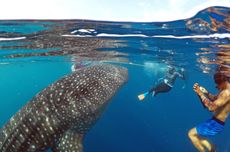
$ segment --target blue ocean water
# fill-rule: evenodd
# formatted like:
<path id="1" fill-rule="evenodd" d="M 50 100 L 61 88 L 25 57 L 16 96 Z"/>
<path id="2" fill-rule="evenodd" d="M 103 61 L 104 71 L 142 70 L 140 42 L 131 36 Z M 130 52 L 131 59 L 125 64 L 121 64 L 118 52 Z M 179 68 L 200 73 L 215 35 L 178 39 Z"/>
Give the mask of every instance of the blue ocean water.
<path id="1" fill-rule="evenodd" d="M 194 83 L 197 82 L 206 87 L 210 92 L 217 93 L 212 76 L 216 69 L 221 64 L 229 67 L 230 37 L 230 25 L 229 20 L 230 8 L 214 7 L 202 11 L 192 18 L 170 22 L 139 23 L 135 22 L 120 22 L 77 20 L 57 20 L 35 21 L 31 20 L 5 21 L 0 21 L 0 100 L 0 126 L 2 126 L 37 93 L 53 82 L 65 75 L 71 73 L 74 68 L 80 68 L 100 63 L 108 63 L 127 67 L 129 71 L 129 80 L 112 99 L 110 103 L 98 121 L 85 136 L 83 143 L 85 152 L 153 152 L 168 152 L 172 151 L 183 152 L 196 152 L 187 135 L 188 130 L 213 116 L 208 110 L 203 108 L 192 88 Z M 186 80 L 177 79 L 171 91 L 157 95 L 156 97 L 148 96 L 143 102 L 138 100 L 137 96 L 151 88 L 166 72 L 169 65 L 173 65 L 178 69 L 184 68 L 186 72 Z M 227 120 L 224 132 L 210 139 L 220 152 L 230 152 L 230 125 Z M 225 53 L 224 57 L 217 53 Z M 217 11 L 212 13 L 213 8 Z"/>

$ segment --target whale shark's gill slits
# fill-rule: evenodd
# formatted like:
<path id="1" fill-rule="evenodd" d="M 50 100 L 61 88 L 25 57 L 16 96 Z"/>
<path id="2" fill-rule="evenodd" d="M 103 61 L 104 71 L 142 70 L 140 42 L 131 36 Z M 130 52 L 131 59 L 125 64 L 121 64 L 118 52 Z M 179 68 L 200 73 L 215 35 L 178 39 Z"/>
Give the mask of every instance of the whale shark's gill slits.
<path id="1" fill-rule="evenodd" d="M 23 150 L 28 148 L 30 144 L 31 140 L 31 136 L 33 133 L 34 131 L 35 133 L 35 127 L 34 127 L 35 125 L 29 123 L 32 122 L 28 120 L 31 118 L 25 120 L 27 121 L 25 122 L 21 125 L 20 130 L 21 133 L 20 134 L 27 140 L 21 141 L 21 144 L 19 148 L 18 146 L 18 151 L 23 151 Z"/>
<path id="2" fill-rule="evenodd" d="M 31 104 L 29 103 L 25 106 L 20 110 L 19 110 L 17 114 L 11 118 L 9 122 L 3 127 L 2 132 L 4 134 L 3 138 L 2 145 L 0 148 L 0 151 L 2 152 L 7 151 L 11 151 L 11 150 L 13 146 L 13 149 L 17 148 L 16 142 L 20 141 L 16 138 L 20 135 L 19 131 L 20 127 L 24 122 L 23 122 L 25 118 L 26 114 L 22 111 L 28 111 L 27 106 Z M 10 147 L 11 144 L 11 149 L 7 150 L 7 147 Z"/>
<path id="3" fill-rule="evenodd" d="M 28 140 L 31 133 L 31 130 L 27 132 L 30 132 L 28 133 L 27 134 L 25 128 L 29 129 L 28 128 L 25 124 L 27 124 L 28 127 L 29 121 L 27 119 L 23 119 L 21 123 L 17 125 L 17 127 L 13 133 L 14 134 L 9 135 L 5 142 L 3 146 L 4 147 L 1 152 L 7 152 L 16 151 L 20 151 L 20 149 L 26 149 L 26 145 L 23 143 L 27 143 Z M 32 129 L 33 129 L 33 127 L 29 128 Z M 20 119 L 19 117 L 16 118 Z M 10 145 L 12 146 L 9 146 Z"/>
<path id="4" fill-rule="evenodd" d="M 53 141 L 55 134 L 62 134 L 67 127 L 66 127 L 59 125 L 57 125 L 62 127 L 57 128 L 53 127 L 54 125 L 55 127 L 54 122 L 57 123 L 56 121 L 57 119 L 53 117 L 50 117 L 54 119 L 50 120 L 47 120 L 48 117 L 42 113 L 41 114 L 37 116 L 35 115 L 32 116 L 24 123 L 28 125 L 29 131 L 30 132 L 24 135 L 30 135 L 25 138 L 27 139 L 25 142 L 21 143 L 21 145 L 18 150 L 19 152 L 24 151 L 22 152 L 26 151 L 27 148 L 29 152 L 30 151 L 44 151 L 48 145 L 50 145 Z M 25 133 L 27 132 L 23 131 L 24 127 L 20 131 Z M 32 123 L 32 121 L 35 121 L 35 123 Z"/>

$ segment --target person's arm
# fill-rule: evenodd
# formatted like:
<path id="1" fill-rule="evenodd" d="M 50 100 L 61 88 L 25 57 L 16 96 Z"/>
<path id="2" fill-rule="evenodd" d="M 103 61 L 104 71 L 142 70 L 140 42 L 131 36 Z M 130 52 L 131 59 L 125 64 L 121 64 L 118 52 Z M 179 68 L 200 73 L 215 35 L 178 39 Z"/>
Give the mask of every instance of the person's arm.
<path id="1" fill-rule="evenodd" d="M 201 91 L 199 88 L 198 84 L 196 84 L 198 83 L 194 84 L 194 91 L 200 96 L 201 100 L 201 101 L 204 105 L 204 106 L 208 108 L 209 111 L 213 112 L 217 110 L 217 109 L 225 104 L 229 101 L 230 95 L 229 91 L 227 90 L 222 91 L 218 96 L 218 98 L 214 101 L 213 102 L 208 99 Z"/>
<path id="2" fill-rule="evenodd" d="M 217 110 L 217 109 L 225 104 L 229 101 L 229 96 L 228 94 L 230 93 L 227 93 L 227 90 L 225 90 L 221 92 L 216 100 L 212 102 L 213 101 L 211 101 L 206 97 L 203 95 L 200 96 L 202 101 L 203 104 L 204 102 L 204 104 L 209 110 L 209 111 L 213 112 Z"/>
<path id="3" fill-rule="evenodd" d="M 217 99 L 217 95 L 214 95 L 212 94 L 204 88 L 205 87 L 200 86 L 201 93 L 202 91 L 204 95 L 208 97 L 211 101 L 213 101 Z"/>
<path id="4" fill-rule="evenodd" d="M 180 78 L 184 80 L 185 79 L 184 75 L 178 72 L 174 72 L 174 75 L 176 75 L 180 77 Z"/>

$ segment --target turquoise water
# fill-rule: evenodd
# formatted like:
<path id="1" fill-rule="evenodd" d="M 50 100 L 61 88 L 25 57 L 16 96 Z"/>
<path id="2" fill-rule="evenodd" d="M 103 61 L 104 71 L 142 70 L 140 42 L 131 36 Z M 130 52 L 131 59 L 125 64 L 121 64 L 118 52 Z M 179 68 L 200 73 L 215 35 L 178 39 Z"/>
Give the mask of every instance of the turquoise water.
<path id="1" fill-rule="evenodd" d="M 0 97 L 1 101 L 0 110 L 0 126 L 2 126 L 24 105 L 37 93 L 53 82 L 57 80 L 63 76 L 72 72 L 73 64 L 81 67 L 88 66 L 99 63 L 109 63 L 123 66 L 128 68 L 129 72 L 129 81 L 113 98 L 103 114 L 98 121 L 86 135 L 83 143 L 85 152 L 130 152 L 167 152 L 171 151 L 192 152 L 196 151 L 189 140 L 187 134 L 188 130 L 194 127 L 212 116 L 210 112 L 203 108 L 192 88 L 193 84 L 197 82 L 206 87 L 210 92 L 217 93 L 212 77 L 220 62 L 228 67 L 229 63 L 229 56 L 221 57 L 216 54 L 221 51 L 228 53 L 230 42 L 229 36 L 230 26 L 221 26 L 216 29 L 203 25 L 203 22 L 207 22 L 211 27 L 215 26 L 210 22 L 210 17 L 215 17 L 212 13 L 207 10 L 203 10 L 192 18 L 178 21 L 161 23 L 140 23 L 89 21 L 85 20 L 39 21 L 0 21 L 0 38 L 6 38 L 0 41 Z M 149 96 L 141 103 L 136 96 L 148 90 L 166 73 L 168 65 L 173 65 L 179 69 L 183 67 L 186 71 L 186 80 L 177 79 L 173 88 L 170 92 L 159 95 L 155 97 Z M 210 139 L 217 147 L 219 151 L 230 152 L 230 125 L 227 120 L 224 131 L 220 134 Z M 230 8 L 224 8 L 216 7 L 217 10 L 229 16 Z M 218 17 L 226 19 L 224 15 Z M 20 38 L 14 41 L 13 38 Z M 190 20 L 192 23 L 188 24 Z"/>

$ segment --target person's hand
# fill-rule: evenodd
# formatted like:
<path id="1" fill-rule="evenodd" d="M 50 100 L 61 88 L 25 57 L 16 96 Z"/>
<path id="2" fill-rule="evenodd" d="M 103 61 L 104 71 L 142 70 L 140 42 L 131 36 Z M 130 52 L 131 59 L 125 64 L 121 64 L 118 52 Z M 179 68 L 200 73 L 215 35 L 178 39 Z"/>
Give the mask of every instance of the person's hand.
<path id="1" fill-rule="evenodd" d="M 202 93 L 207 94 L 208 94 L 208 91 L 203 87 L 201 86 L 199 87 Z"/>
<path id="2" fill-rule="evenodd" d="M 193 90 L 199 95 L 203 94 L 202 93 L 201 91 L 198 83 L 195 83 L 193 87 Z"/>

